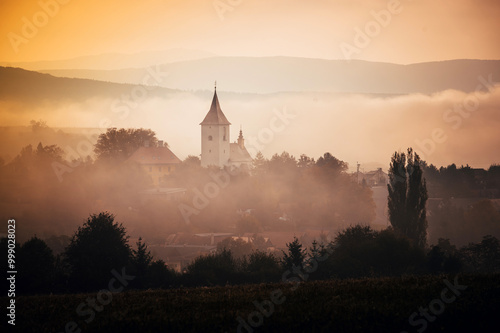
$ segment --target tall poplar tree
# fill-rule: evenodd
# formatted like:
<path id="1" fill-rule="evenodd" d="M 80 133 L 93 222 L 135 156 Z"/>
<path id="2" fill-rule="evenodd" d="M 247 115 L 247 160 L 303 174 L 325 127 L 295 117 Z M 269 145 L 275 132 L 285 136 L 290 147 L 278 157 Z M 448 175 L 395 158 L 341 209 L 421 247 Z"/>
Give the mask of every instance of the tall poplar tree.
<path id="1" fill-rule="evenodd" d="M 388 198 L 388 206 L 390 222 L 395 231 L 400 233 L 406 236 L 413 241 L 415 245 L 424 248 L 426 244 L 427 227 L 426 208 L 426 204 L 428 197 L 425 178 L 423 176 L 420 157 L 414 152 L 412 148 L 408 148 L 407 153 L 403 153 L 395 152 L 392 157 L 389 171 Z"/>

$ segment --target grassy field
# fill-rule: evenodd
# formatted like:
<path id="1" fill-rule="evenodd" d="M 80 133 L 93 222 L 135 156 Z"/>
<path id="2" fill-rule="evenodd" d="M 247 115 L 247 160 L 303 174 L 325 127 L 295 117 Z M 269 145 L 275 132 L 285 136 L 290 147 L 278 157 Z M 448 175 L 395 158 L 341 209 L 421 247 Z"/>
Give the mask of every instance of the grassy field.
<path id="1" fill-rule="evenodd" d="M 378 278 L 301 283 L 296 289 L 293 284 L 274 284 L 200 288 L 184 288 L 167 290 L 129 291 L 114 294 L 104 293 L 62 295 L 20 296 L 16 299 L 16 332 L 23 332 L 98 332 L 306 332 L 419 332 L 459 332 L 497 332 L 500 306 L 500 275 L 462 275 L 458 276 L 430 276 L 391 278 Z M 413 326 L 408 322 L 412 313 L 417 313 L 413 318 Z M 94 309 L 89 305 L 96 300 Z M 420 308 L 428 312 L 419 314 Z M 457 283 L 459 287 L 449 287 Z"/>

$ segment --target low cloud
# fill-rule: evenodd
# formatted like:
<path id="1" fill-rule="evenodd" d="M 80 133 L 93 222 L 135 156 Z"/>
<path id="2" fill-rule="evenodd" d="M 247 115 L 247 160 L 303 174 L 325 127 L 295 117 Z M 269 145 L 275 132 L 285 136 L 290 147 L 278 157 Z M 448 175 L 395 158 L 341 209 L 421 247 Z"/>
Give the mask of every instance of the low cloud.
<path id="1" fill-rule="evenodd" d="M 258 139 L 264 128 L 268 128 L 277 111 L 295 115 L 283 128 L 258 146 L 267 157 L 285 150 L 297 156 L 303 153 L 315 158 L 327 151 L 347 162 L 353 167 L 357 160 L 361 163 L 376 162 L 387 166 L 394 151 L 414 147 L 425 160 L 438 166 L 452 164 L 468 164 L 474 167 L 487 167 L 493 163 L 500 163 L 500 136 L 497 131 L 500 126 L 500 86 L 487 92 L 467 93 L 450 90 L 430 95 L 415 94 L 394 96 L 345 94 L 299 93 L 285 93 L 269 95 L 249 95 L 218 92 L 221 107 L 232 125 L 231 140 L 235 141 L 241 124 L 248 145 L 254 139 Z M 0 115 L 5 125 L 27 125 L 31 119 L 43 119 L 52 127 L 75 127 L 98 128 L 105 124 L 116 127 L 150 128 L 156 132 L 159 139 L 165 140 L 180 158 L 200 154 L 200 123 L 210 106 L 211 98 L 207 94 L 175 93 L 166 98 L 150 97 L 124 113 L 113 109 L 113 99 L 94 98 L 81 103 L 55 103 L 47 102 L 36 107 L 25 108 L 20 102 L 2 102 Z"/>

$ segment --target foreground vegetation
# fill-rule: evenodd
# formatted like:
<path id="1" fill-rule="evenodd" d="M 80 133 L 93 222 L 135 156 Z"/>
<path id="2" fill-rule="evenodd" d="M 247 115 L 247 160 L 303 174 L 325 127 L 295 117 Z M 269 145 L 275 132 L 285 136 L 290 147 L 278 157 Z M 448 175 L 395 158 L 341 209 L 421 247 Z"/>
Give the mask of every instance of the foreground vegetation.
<path id="1" fill-rule="evenodd" d="M 17 311 L 16 328 L 23 332 L 64 332 L 67 323 L 75 322 L 69 325 L 70 331 L 107 332 L 238 332 L 267 332 L 416 332 L 426 324 L 426 332 L 476 331 L 481 332 L 492 332 L 497 323 L 497 310 L 500 306 L 500 275 L 486 275 L 432 276 L 352 279 L 306 282 L 294 289 L 294 284 L 269 284 L 139 291 L 125 291 L 111 295 L 112 299 L 108 304 L 107 297 L 96 293 L 64 295 L 22 296 L 17 299 Z M 456 298 L 441 309 L 437 305 L 442 297 L 442 290 L 448 287 L 445 280 L 454 285 L 467 286 L 464 290 L 447 291 L 444 297 Z M 428 313 L 430 320 L 419 314 L 414 319 L 414 327 L 409 322 L 410 315 L 429 308 Z M 96 312 L 86 305 L 81 307 L 79 316 L 77 308 L 93 299 L 97 299 Z M 281 304 L 269 305 L 273 292 Z M 439 310 L 437 315 L 433 315 L 432 308 Z M 248 324 L 252 319 L 254 324 L 261 324 L 252 326 Z M 244 320 L 247 326 L 239 324 Z M 107 301 L 99 304 L 99 299 Z M 259 313 L 257 305 L 262 306 Z"/>

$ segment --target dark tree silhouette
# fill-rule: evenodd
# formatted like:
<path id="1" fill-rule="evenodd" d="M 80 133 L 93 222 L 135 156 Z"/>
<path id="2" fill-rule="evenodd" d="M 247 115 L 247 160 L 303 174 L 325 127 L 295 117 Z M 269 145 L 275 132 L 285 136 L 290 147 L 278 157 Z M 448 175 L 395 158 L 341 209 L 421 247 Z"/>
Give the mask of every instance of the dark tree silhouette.
<path id="1" fill-rule="evenodd" d="M 123 129 L 109 128 L 106 133 L 100 134 L 94 149 L 98 160 L 107 160 L 122 161 L 129 157 L 136 150 L 147 142 L 151 146 L 156 146 L 158 141 L 155 132 L 149 129 Z"/>
<path id="2" fill-rule="evenodd" d="M 244 274 L 246 281 L 253 283 L 257 283 L 272 282 L 279 281 L 282 273 L 281 268 L 279 262 L 273 255 L 258 250 L 251 253 L 242 270 Z"/>
<path id="3" fill-rule="evenodd" d="M 18 257 L 19 267 L 19 287 L 23 293 L 34 293 L 49 292 L 53 286 L 53 280 L 55 276 L 55 259 L 51 249 L 47 245 L 44 241 L 35 236 L 21 246 Z"/>
<path id="4" fill-rule="evenodd" d="M 392 158 L 389 171 L 388 198 L 389 219 L 395 231 L 404 235 L 414 242 L 419 247 L 424 248 L 426 244 L 427 227 L 426 204 L 428 198 L 425 178 L 423 176 L 421 165 L 421 161 L 418 155 L 409 147 L 407 154 L 395 152 Z"/>
<path id="5" fill-rule="evenodd" d="M 295 236 L 293 242 L 286 244 L 288 248 L 288 253 L 283 250 L 283 257 L 281 260 L 282 265 L 284 269 L 290 269 L 294 266 L 299 267 L 303 264 L 306 256 L 306 250 L 302 248 L 302 245 Z"/>
<path id="6" fill-rule="evenodd" d="M 137 243 L 137 250 L 132 250 L 133 254 L 133 260 L 134 274 L 136 275 L 136 279 L 132 282 L 134 286 L 140 288 L 144 287 L 146 276 L 153 260 L 153 258 L 150 252 L 147 248 L 147 245 L 143 242 L 141 236 Z"/>
<path id="7" fill-rule="evenodd" d="M 480 243 L 472 243 L 460 249 L 460 253 L 466 265 L 466 270 L 476 272 L 492 273 L 500 271 L 500 241 L 496 238 L 490 235 L 486 235 Z"/>
<path id="8" fill-rule="evenodd" d="M 224 250 L 221 251 L 216 253 L 198 257 L 192 262 L 189 265 L 186 269 L 185 280 L 189 285 L 224 285 L 230 282 L 234 281 L 235 275 L 239 266 L 229 250 Z"/>
<path id="9" fill-rule="evenodd" d="M 164 261 L 160 260 L 151 262 L 149 266 L 146 281 L 146 288 L 164 288 L 168 287 L 175 282 L 176 275 L 174 271 L 168 268 Z"/>
<path id="10" fill-rule="evenodd" d="M 102 212 L 97 215 L 94 214 L 89 217 L 84 225 L 78 228 L 65 252 L 65 257 L 70 269 L 70 282 L 73 287 L 78 290 L 96 290 L 106 287 L 107 282 L 112 276 L 112 269 L 119 271 L 130 263 L 132 255 L 125 229 L 122 225 L 114 222 L 114 215 L 107 212 Z"/>

